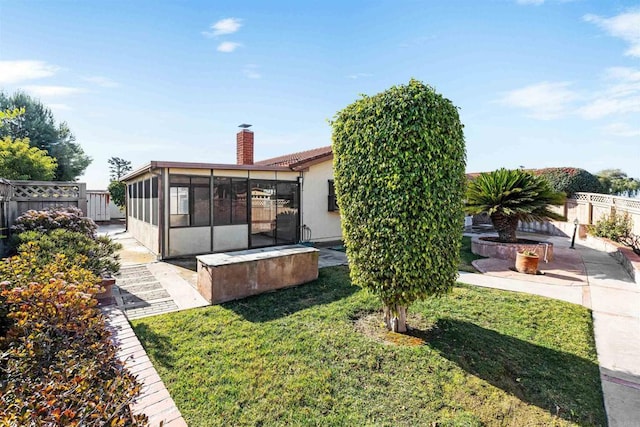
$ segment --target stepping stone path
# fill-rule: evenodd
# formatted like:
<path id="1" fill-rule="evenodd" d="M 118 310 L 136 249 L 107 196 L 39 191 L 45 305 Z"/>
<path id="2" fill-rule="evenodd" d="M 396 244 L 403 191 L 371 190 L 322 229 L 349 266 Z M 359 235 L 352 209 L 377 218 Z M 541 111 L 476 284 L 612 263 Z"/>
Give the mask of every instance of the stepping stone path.
<path id="1" fill-rule="evenodd" d="M 134 266 L 123 266 L 116 278 L 116 286 L 113 291 L 113 295 L 116 303 L 119 308 L 124 311 L 128 319 L 135 319 L 168 312 L 177 311 L 178 307 L 169 294 L 161 285 L 146 265 L 136 265 Z"/>

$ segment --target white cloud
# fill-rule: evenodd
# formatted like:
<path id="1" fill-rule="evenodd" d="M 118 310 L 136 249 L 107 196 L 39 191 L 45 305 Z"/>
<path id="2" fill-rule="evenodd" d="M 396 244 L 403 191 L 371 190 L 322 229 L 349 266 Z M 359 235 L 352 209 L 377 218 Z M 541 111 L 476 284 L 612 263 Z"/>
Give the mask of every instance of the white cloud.
<path id="1" fill-rule="evenodd" d="M 83 78 L 83 80 L 101 87 L 109 88 L 113 88 L 118 87 L 121 85 L 111 79 L 101 76 L 89 76 L 91 77 L 87 77 Z"/>
<path id="2" fill-rule="evenodd" d="M 253 79 L 260 79 L 262 76 L 258 70 L 258 66 L 254 64 L 249 64 L 245 66 L 243 70 L 243 74 L 248 78 Z"/>
<path id="3" fill-rule="evenodd" d="M 28 60 L 10 60 L 6 61 L 0 61 L 0 84 L 13 84 L 28 80 L 38 79 L 54 75 L 60 68 L 56 66 L 48 64 L 42 61 Z"/>
<path id="4" fill-rule="evenodd" d="M 352 79 L 356 79 L 369 77 L 373 76 L 372 74 L 368 73 L 356 73 L 354 74 L 348 75 L 347 78 Z"/>
<path id="5" fill-rule="evenodd" d="M 629 113 L 640 112 L 640 97 L 621 99 L 601 97 L 584 106 L 579 109 L 579 114 L 586 119 L 597 119 L 615 114 L 625 114 Z"/>
<path id="6" fill-rule="evenodd" d="M 636 137 L 640 136 L 640 126 L 633 127 L 626 123 L 621 123 L 613 123 L 603 128 L 602 129 L 604 133 L 614 136 L 625 137 Z"/>
<path id="7" fill-rule="evenodd" d="M 630 11 L 608 18 L 604 18 L 597 15 L 590 14 L 582 16 L 584 21 L 593 23 L 603 29 L 611 36 L 620 38 L 627 42 L 630 46 L 624 55 L 631 56 L 640 57 L 640 11 Z"/>
<path id="8" fill-rule="evenodd" d="M 613 67 L 605 70 L 604 77 L 605 84 L 602 90 L 592 94 L 590 101 L 578 109 L 578 114 L 587 119 L 597 119 L 611 115 L 619 115 L 636 113 L 640 113 L 640 70 L 628 67 Z"/>
<path id="9" fill-rule="evenodd" d="M 577 93 L 569 89 L 571 82 L 547 82 L 545 81 L 507 92 L 498 102 L 508 106 L 524 109 L 528 111 L 528 116 L 543 120 L 555 119 L 566 115 L 571 105 L 578 97 Z"/>
<path id="10" fill-rule="evenodd" d="M 34 85 L 29 86 L 25 86 L 24 89 L 28 92 L 35 96 L 42 97 L 50 97 L 67 96 L 79 93 L 85 92 L 85 90 L 81 88 L 72 87 L 64 86 L 54 86 Z"/>
<path id="11" fill-rule="evenodd" d="M 240 19 L 234 18 L 228 18 L 217 21 L 209 27 L 213 31 L 206 31 L 202 33 L 204 35 L 208 37 L 214 37 L 222 35 L 230 34 L 234 33 L 238 31 L 242 25 Z"/>
<path id="12" fill-rule="evenodd" d="M 227 53 L 229 53 L 234 51 L 239 47 L 243 45 L 241 43 L 233 42 L 223 42 L 218 45 L 217 50 L 217 51 Z"/>
<path id="13" fill-rule="evenodd" d="M 70 105 L 59 103 L 49 103 L 48 102 L 47 107 L 51 109 L 54 113 L 60 111 L 69 111 L 73 109 L 69 106 Z"/>

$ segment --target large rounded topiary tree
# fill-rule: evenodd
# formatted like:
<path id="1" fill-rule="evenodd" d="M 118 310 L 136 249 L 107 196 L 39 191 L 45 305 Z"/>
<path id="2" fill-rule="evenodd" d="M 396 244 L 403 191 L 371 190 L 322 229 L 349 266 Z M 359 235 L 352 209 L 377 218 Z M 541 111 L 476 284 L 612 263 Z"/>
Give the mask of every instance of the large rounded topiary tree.
<path id="1" fill-rule="evenodd" d="M 342 229 L 353 283 L 370 290 L 380 297 L 385 309 L 385 321 L 389 329 L 399 332 L 406 331 L 406 307 L 416 300 L 448 291 L 456 281 L 463 222 L 463 197 L 465 181 L 465 146 L 462 126 L 455 106 L 428 86 L 413 79 L 406 85 L 396 86 L 374 96 L 365 96 L 338 112 L 333 122 L 333 141 L 335 188 L 342 221 Z"/>
<path id="2" fill-rule="evenodd" d="M 520 170 L 508 170 L 503 168 L 489 173 L 483 173 L 468 183 L 466 197 L 466 211 L 470 214 L 488 213 L 495 229 L 498 233 L 498 240 L 502 242 L 517 242 L 516 231 L 519 221 L 531 222 L 552 219 L 561 220 L 565 218 L 548 209 L 550 205 L 563 205 L 565 198 L 564 193 L 554 191 L 549 183 L 544 177 L 535 176 L 528 172 Z"/>

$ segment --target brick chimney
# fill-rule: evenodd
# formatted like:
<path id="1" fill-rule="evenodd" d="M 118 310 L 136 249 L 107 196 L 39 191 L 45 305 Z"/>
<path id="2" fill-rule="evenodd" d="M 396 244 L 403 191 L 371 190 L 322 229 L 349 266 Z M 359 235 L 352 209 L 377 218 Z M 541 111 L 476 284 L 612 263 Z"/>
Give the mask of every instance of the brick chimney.
<path id="1" fill-rule="evenodd" d="M 246 124 L 242 124 L 239 126 L 241 129 L 237 134 L 237 165 L 253 165 L 254 161 L 254 133 L 247 129 L 252 125 Z"/>

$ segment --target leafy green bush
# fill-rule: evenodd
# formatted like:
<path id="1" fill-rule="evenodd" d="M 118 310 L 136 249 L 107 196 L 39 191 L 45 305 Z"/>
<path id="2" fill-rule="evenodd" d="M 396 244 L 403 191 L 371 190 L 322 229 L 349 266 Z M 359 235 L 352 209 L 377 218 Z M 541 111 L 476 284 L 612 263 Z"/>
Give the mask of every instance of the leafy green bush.
<path id="1" fill-rule="evenodd" d="M 374 96 L 365 96 L 338 112 L 332 124 L 335 179 L 335 188 L 342 219 L 342 228 L 353 283 L 369 289 L 379 296 L 385 307 L 385 321 L 390 329 L 401 331 L 406 307 L 417 299 L 447 292 L 456 281 L 463 220 L 462 201 L 465 182 L 465 147 L 463 131 L 457 109 L 451 101 L 436 93 L 431 87 L 412 79 L 408 85 L 396 86 Z"/>
<path id="2" fill-rule="evenodd" d="M 63 228 L 72 231 L 82 233 L 92 238 L 96 237 L 97 226 L 93 220 L 84 216 L 83 212 L 79 208 L 73 207 L 62 207 L 38 211 L 34 210 L 27 211 L 16 219 L 12 228 L 12 233 L 20 233 L 31 230 L 46 233 L 59 228 Z"/>
<path id="3" fill-rule="evenodd" d="M 85 234 L 65 229 L 56 229 L 46 233 L 32 230 L 21 233 L 16 236 L 18 244 L 17 249 L 19 253 L 30 250 L 30 244 L 37 245 L 40 251 L 39 256 L 36 261 L 40 266 L 50 263 L 57 254 L 63 254 L 78 265 L 91 271 L 96 275 L 100 275 L 104 273 L 114 274 L 119 271 L 119 255 L 115 252 L 123 247 L 118 243 L 114 242 L 107 236 L 99 236 L 94 239 L 89 237 Z M 84 255 L 81 261 L 78 255 Z"/>
<path id="4" fill-rule="evenodd" d="M 124 182 L 113 180 L 115 181 L 111 181 L 107 189 L 109 191 L 111 198 L 115 205 L 122 209 L 125 207 L 126 197 L 126 185 Z"/>
<path id="5" fill-rule="evenodd" d="M 632 221 L 628 214 L 621 215 L 617 214 L 615 212 L 610 215 L 604 217 L 600 219 L 593 225 L 589 227 L 589 231 L 592 235 L 609 239 L 615 241 L 620 241 L 631 234 L 632 226 Z"/>
<path id="6" fill-rule="evenodd" d="M 568 197 L 577 192 L 581 192 L 604 193 L 603 188 L 600 182 L 596 176 L 583 169 L 577 168 L 564 167 L 562 168 L 549 168 L 536 170 L 532 171 L 535 175 L 544 177 L 555 191 L 560 192 L 564 192 Z"/>
<path id="7" fill-rule="evenodd" d="M 129 405 L 140 392 L 140 385 L 116 355 L 118 349 L 92 296 L 99 290 L 98 280 L 91 272 L 76 265 L 62 254 L 57 255 L 53 262 L 40 267 L 35 267 L 38 254 L 34 249 L 0 263 L 0 301 L 5 307 L 11 324 L 0 339 L 0 425 L 59 425 L 70 426 L 103 425 L 131 426 L 144 425 L 146 416 L 132 416 Z"/>

